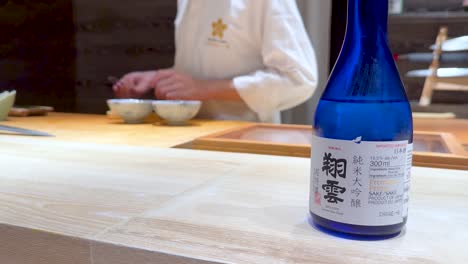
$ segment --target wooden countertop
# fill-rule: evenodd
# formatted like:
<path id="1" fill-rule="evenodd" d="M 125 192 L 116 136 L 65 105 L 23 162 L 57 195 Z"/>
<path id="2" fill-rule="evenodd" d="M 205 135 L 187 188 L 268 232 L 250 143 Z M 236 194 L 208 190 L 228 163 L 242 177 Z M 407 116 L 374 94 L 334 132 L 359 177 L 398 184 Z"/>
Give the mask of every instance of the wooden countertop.
<path id="1" fill-rule="evenodd" d="M 64 142 L 59 140 L 40 140 L 30 137 L 0 137 L 0 264 L 41 264 L 78 263 L 82 264 L 173 263 L 204 263 L 219 262 L 254 263 L 468 263 L 466 244 L 468 240 L 468 176 L 466 171 L 414 167 L 412 173 L 409 218 L 405 232 L 394 238 L 378 241 L 351 240 L 332 236 L 319 231 L 310 224 L 308 214 L 309 160 L 301 158 L 132 146 Z M 65 133 L 60 128 L 47 132 Z"/>
<path id="2" fill-rule="evenodd" d="M 127 145 L 146 146 L 171 147 L 188 142 L 198 137 L 227 129 L 233 128 L 243 125 L 249 124 L 248 122 L 236 121 L 204 120 L 195 120 L 191 122 L 189 126 L 167 126 L 159 123 L 149 124 L 127 125 L 118 120 L 112 119 L 104 115 L 75 114 L 61 113 L 51 113 L 47 116 L 33 117 L 9 117 L 9 121 L 1 122 L 2 124 L 38 130 L 54 134 L 55 138 L 48 138 L 51 140 Z M 463 144 L 468 145 L 468 120 L 458 119 L 433 119 L 426 118 L 422 119 L 414 119 L 414 130 L 427 131 L 451 132 Z"/>
<path id="3" fill-rule="evenodd" d="M 0 123 L 6 125 L 37 130 L 52 134 L 56 137 L 47 138 L 43 137 L 37 139 L 42 140 L 81 142 L 124 145 L 143 146 L 171 147 L 188 142 L 197 137 L 235 127 L 247 123 L 239 121 L 193 120 L 186 126 L 169 126 L 158 122 L 141 124 L 125 124 L 120 120 L 116 119 L 112 119 L 104 115 L 74 114 L 61 113 L 49 113 L 49 116 L 17 117 L 9 117 L 7 121 Z"/>
<path id="4" fill-rule="evenodd" d="M 437 119 L 424 118 L 420 119 L 414 119 L 414 129 L 423 131 L 444 132 L 448 132 L 453 134 L 458 140 L 462 144 L 468 146 L 468 119 Z"/>

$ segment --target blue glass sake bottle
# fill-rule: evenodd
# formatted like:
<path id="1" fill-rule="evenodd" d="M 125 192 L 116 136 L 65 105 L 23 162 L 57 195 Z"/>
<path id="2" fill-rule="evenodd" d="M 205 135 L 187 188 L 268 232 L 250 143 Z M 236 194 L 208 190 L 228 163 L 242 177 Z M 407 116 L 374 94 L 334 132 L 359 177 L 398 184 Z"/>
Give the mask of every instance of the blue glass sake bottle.
<path id="1" fill-rule="evenodd" d="M 385 236 L 399 233 L 406 224 L 413 137 L 412 116 L 411 109 L 402 83 L 387 42 L 387 32 L 388 0 L 349 0 L 347 24 L 345 39 L 338 59 L 319 102 L 315 113 L 311 160 L 310 211 L 314 223 L 323 228 L 344 233 L 368 236 Z"/>

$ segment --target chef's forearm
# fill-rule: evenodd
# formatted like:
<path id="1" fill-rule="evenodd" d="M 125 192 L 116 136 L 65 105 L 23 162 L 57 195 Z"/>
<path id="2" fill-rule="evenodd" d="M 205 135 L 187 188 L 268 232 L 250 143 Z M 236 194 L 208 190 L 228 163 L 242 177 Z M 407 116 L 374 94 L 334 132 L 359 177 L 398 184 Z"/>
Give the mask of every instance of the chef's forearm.
<path id="1" fill-rule="evenodd" d="M 207 100 L 233 100 L 235 101 L 242 100 L 233 84 L 232 80 L 202 80 L 198 82 L 203 86 L 203 90 L 207 92 L 205 95 Z"/>

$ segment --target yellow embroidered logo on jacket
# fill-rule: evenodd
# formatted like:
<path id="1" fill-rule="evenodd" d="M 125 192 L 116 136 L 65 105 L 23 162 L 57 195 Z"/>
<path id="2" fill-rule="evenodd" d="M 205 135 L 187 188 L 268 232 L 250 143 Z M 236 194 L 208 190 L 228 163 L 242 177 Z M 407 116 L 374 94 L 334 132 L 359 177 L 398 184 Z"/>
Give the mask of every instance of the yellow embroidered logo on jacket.
<path id="1" fill-rule="evenodd" d="M 212 36 L 214 37 L 218 36 L 221 39 L 223 39 L 224 35 L 224 31 L 227 29 L 227 25 L 223 23 L 223 21 L 220 17 L 217 21 L 212 23 Z"/>

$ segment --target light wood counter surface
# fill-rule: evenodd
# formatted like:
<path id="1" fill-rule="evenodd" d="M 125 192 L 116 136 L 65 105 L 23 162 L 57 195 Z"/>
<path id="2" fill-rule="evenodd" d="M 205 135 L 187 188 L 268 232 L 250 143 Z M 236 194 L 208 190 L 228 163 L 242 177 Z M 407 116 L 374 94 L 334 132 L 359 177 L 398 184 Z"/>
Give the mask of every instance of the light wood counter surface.
<path id="1" fill-rule="evenodd" d="M 133 146 L 65 142 L 58 140 L 38 140 L 32 137 L 0 137 L 0 264 L 49 264 L 68 263 L 99 264 L 200 263 L 219 262 L 242 263 L 468 263 L 466 244 L 468 240 L 468 175 L 467 171 L 413 167 L 408 224 L 403 234 L 388 240 L 367 241 L 339 238 L 319 231 L 310 224 L 308 214 L 309 160 L 301 158 Z"/>
<path id="2" fill-rule="evenodd" d="M 423 118 L 419 119 L 414 119 L 414 126 L 415 130 L 429 131 L 438 132 L 448 132 L 453 134 L 458 140 L 460 144 L 464 145 L 468 147 L 468 119 L 440 119 Z"/>
<path id="3" fill-rule="evenodd" d="M 82 142 L 105 144 L 163 147 L 173 147 L 190 141 L 198 137 L 226 129 L 233 128 L 246 123 L 241 121 L 207 120 L 191 120 L 187 126 L 169 126 L 159 122 L 155 122 L 140 124 L 124 124 L 121 120 L 109 118 L 105 115 L 73 114 L 65 113 L 50 113 L 46 116 L 18 117 L 9 117 L 8 121 L 0 122 L 0 124 L 36 130 L 49 133 L 55 136 L 50 138 L 42 137 L 36 138 L 39 140 Z M 152 121 L 157 121 L 157 118 L 148 119 Z"/>
<path id="4" fill-rule="evenodd" d="M 121 120 L 112 119 L 104 115 L 75 114 L 67 113 L 49 113 L 49 116 L 23 117 L 9 117 L 7 121 L 0 122 L 1 124 L 43 131 L 56 135 L 51 140 L 126 145 L 168 147 L 172 147 L 189 142 L 198 137 L 237 127 L 252 123 L 240 121 L 202 120 L 192 120 L 188 126 L 168 126 L 158 122 L 133 125 L 123 124 Z M 421 131 L 448 132 L 453 134 L 461 144 L 468 145 L 468 120 L 458 119 L 437 119 L 423 118 L 421 119 L 414 119 L 414 129 Z M 153 117 L 152 121 L 157 120 Z"/>

